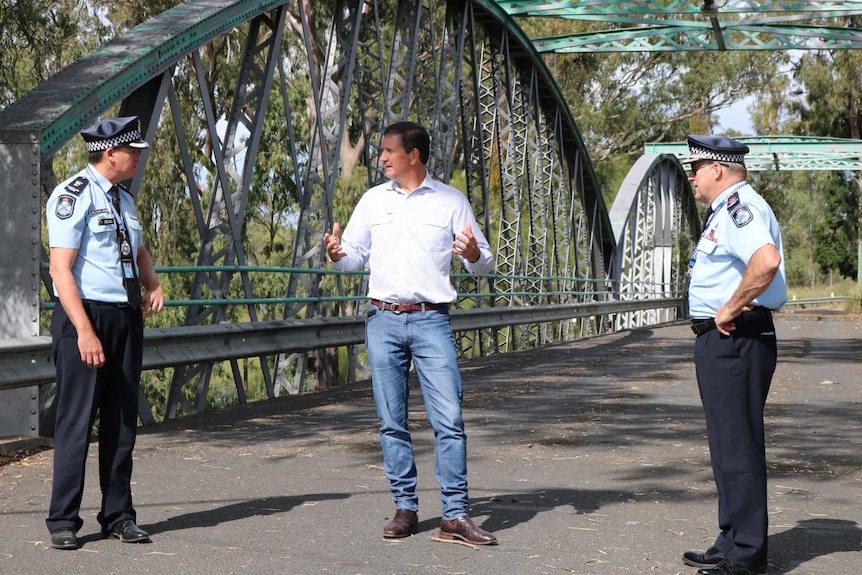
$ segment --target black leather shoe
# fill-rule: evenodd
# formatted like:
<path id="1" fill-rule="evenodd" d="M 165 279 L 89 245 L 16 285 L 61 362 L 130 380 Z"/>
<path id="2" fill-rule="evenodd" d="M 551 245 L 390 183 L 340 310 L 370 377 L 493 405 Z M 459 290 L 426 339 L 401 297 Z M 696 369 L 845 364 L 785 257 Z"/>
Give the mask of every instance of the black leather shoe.
<path id="1" fill-rule="evenodd" d="M 683 555 L 683 563 L 690 566 L 701 568 L 709 568 L 718 564 L 725 559 L 725 554 L 714 547 L 711 547 L 704 552 L 686 551 Z"/>
<path id="2" fill-rule="evenodd" d="M 734 562 L 728 559 L 725 559 L 713 567 L 698 569 L 698 575 L 759 575 L 767 572 L 766 564 L 758 567 L 747 567 Z"/>
<path id="3" fill-rule="evenodd" d="M 459 539 L 475 545 L 493 545 L 497 544 L 497 539 L 495 535 L 476 526 L 468 516 L 464 515 L 452 520 L 441 520 L 439 538 L 448 540 Z"/>
<path id="4" fill-rule="evenodd" d="M 55 549 L 66 550 L 71 550 L 78 549 L 79 547 L 78 539 L 74 531 L 70 529 L 61 529 L 51 533 L 51 547 Z"/>
<path id="5" fill-rule="evenodd" d="M 384 528 L 384 538 L 403 538 L 411 535 L 415 533 L 418 522 L 418 516 L 416 512 L 404 509 L 398 509 L 393 518 Z"/>
<path id="6" fill-rule="evenodd" d="M 109 535 L 125 543 L 147 543 L 151 541 L 148 533 L 138 527 L 132 519 L 127 519 L 118 523 L 110 530 Z"/>

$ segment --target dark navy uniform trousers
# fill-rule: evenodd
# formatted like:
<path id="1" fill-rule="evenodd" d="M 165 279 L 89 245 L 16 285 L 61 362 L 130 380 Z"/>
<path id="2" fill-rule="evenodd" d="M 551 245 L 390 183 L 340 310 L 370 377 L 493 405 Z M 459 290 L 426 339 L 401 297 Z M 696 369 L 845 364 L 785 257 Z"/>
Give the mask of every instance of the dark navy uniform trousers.
<path id="1" fill-rule="evenodd" d="M 53 355 L 57 376 L 54 468 L 52 494 L 47 523 L 50 532 L 66 528 L 78 531 L 83 523 L 79 513 L 83 494 L 86 459 L 95 416 L 99 413 L 99 470 L 102 499 L 98 520 L 104 534 L 120 521 L 127 519 L 137 520 L 131 494 L 132 454 L 136 440 L 138 395 L 142 361 L 143 339 L 143 319 L 140 309 L 84 302 L 85 308 L 104 349 L 106 363 L 99 369 L 88 368 L 82 361 L 77 343 L 77 332 L 60 304 L 55 305 L 51 326 Z"/>
<path id="2" fill-rule="evenodd" d="M 711 459 L 718 495 L 718 519 L 721 532 L 714 545 L 731 560 L 744 566 L 755 567 L 765 565 L 767 560 L 767 497 L 765 439 L 763 416 L 765 403 L 777 361 L 777 344 L 772 317 L 767 317 L 743 323 L 737 322 L 730 336 L 724 336 L 716 328 L 698 336 L 695 345 L 695 359 L 697 379 L 705 415 Z"/>

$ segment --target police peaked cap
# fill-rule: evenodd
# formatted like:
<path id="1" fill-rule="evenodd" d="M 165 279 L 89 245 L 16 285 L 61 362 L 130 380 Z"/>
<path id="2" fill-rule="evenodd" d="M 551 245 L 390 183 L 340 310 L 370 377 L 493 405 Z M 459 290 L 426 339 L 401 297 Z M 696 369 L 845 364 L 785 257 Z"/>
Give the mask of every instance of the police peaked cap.
<path id="1" fill-rule="evenodd" d="M 150 147 L 148 143 L 142 139 L 139 120 L 137 116 L 131 116 L 105 119 L 81 131 L 81 135 L 85 142 L 89 152 L 96 152 L 111 148 L 117 148 L 123 146 L 129 146 L 141 149 Z"/>
<path id="2" fill-rule="evenodd" d="M 750 151 L 748 146 L 736 140 L 725 137 L 706 135 L 688 135 L 687 140 L 690 156 L 680 161 L 684 163 L 691 163 L 700 160 L 711 160 L 717 162 L 744 163 L 744 155 Z"/>

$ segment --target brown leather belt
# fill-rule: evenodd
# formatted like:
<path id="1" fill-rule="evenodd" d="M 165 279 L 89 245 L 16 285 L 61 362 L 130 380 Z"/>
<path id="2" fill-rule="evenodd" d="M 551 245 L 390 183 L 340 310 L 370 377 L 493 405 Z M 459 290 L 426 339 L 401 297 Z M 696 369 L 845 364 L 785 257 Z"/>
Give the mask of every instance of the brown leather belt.
<path id="1" fill-rule="evenodd" d="M 750 310 L 742 313 L 733 320 L 736 323 L 743 323 L 747 321 L 753 321 L 772 317 L 773 311 L 767 307 L 757 306 Z M 700 335 L 708 332 L 717 327 L 713 318 L 702 320 L 692 319 L 691 329 L 695 335 Z"/>
<path id="2" fill-rule="evenodd" d="M 371 299 L 370 303 L 382 310 L 386 311 L 390 311 L 397 314 L 404 313 L 408 313 L 429 310 L 447 309 L 450 303 L 392 303 L 380 301 L 381 300 Z"/>

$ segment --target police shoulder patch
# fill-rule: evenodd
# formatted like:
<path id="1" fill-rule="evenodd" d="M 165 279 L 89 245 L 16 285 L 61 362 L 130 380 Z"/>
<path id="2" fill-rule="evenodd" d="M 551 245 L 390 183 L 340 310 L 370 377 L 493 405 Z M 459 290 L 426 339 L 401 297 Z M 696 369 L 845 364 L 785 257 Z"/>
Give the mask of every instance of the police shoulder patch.
<path id="1" fill-rule="evenodd" d="M 60 219 L 66 219 L 72 216 L 74 212 L 74 207 L 76 202 L 76 198 L 72 196 L 63 194 L 59 197 L 56 205 L 55 212 L 56 217 Z"/>
<path id="2" fill-rule="evenodd" d="M 734 210 L 731 214 L 731 216 L 736 227 L 740 228 L 750 223 L 753 219 L 753 215 L 748 206 L 743 204 Z"/>
<path id="3" fill-rule="evenodd" d="M 80 176 L 65 186 L 65 191 L 69 192 L 77 196 L 82 192 L 85 186 L 89 183 L 88 179 L 82 176 Z"/>

